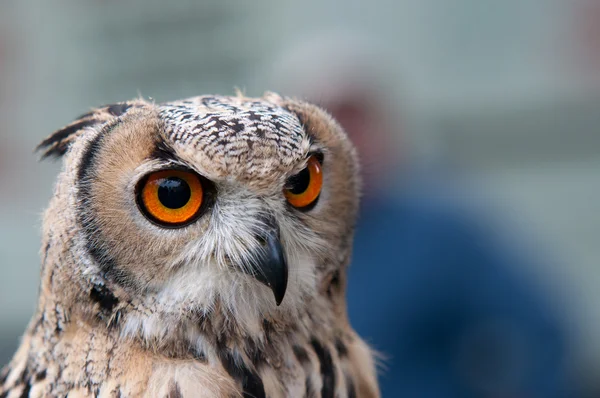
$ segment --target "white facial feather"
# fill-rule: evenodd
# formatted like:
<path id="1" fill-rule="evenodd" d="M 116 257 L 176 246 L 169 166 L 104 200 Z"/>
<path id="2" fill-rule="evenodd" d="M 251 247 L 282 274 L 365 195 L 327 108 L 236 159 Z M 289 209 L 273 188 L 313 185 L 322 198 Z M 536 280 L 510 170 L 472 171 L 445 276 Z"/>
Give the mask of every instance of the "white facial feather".
<path id="1" fill-rule="evenodd" d="M 152 300 L 152 305 L 172 314 L 182 314 L 180 322 L 185 323 L 185 314 L 192 310 L 201 311 L 209 315 L 218 301 L 225 310 L 225 314 L 233 319 L 249 334 L 257 334 L 262 319 L 273 312 L 285 313 L 289 316 L 297 316 L 302 309 L 307 297 L 315 291 L 315 281 L 316 253 L 322 252 L 326 245 L 315 234 L 305 230 L 302 238 L 298 237 L 299 226 L 293 222 L 280 222 L 282 241 L 287 242 L 285 246 L 289 269 L 288 291 L 280 307 L 275 306 L 273 295 L 270 289 L 245 273 L 234 268 L 241 267 L 243 258 L 250 255 L 249 249 L 256 247 L 255 231 L 261 228 L 261 218 L 263 214 L 280 212 L 284 209 L 268 209 L 262 200 L 246 197 L 233 197 L 221 200 L 223 204 L 215 207 L 211 213 L 209 227 L 200 239 L 191 241 L 174 258 L 172 263 L 164 265 L 174 271 L 172 275 L 148 300 Z M 146 338 L 168 335 L 168 322 L 160 321 L 163 312 L 149 317 L 143 316 L 127 323 L 126 334 L 132 334 L 136 328 Z M 286 219 L 283 214 L 277 219 Z M 214 253 L 221 254 L 215 258 Z"/>

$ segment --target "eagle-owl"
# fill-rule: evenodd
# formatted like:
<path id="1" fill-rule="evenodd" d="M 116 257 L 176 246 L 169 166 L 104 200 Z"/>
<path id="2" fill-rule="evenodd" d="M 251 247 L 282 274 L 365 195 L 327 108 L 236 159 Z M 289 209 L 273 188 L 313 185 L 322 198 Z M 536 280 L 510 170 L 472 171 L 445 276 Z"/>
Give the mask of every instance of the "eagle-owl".
<path id="1" fill-rule="evenodd" d="M 349 262 L 359 196 L 358 166 L 355 151 L 341 128 L 321 108 L 269 92 L 260 98 L 204 96 L 160 104 L 139 99 L 93 109 L 40 143 L 43 156 L 63 156 L 64 164 L 43 221 L 41 281 L 38 307 L 14 357 L 0 375 L 0 397 L 285 397 L 379 397 L 372 352 L 349 325 L 345 300 L 346 268 Z"/>

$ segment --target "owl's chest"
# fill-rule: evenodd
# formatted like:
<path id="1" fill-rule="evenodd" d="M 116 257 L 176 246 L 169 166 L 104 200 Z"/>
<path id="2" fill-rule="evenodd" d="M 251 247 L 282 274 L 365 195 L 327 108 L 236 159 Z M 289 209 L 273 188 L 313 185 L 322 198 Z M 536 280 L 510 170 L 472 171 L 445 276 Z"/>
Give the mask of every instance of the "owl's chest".
<path id="1" fill-rule="evenodd" d="M 163 357 L 131 354 L 121 358 L 115 357 L 109 362 L 92 366 L 88 364 L 87 368 L 79 368 L 79 373 L 75 372 L 75 366 L 67 366 L 47 390 L 51 395 L 75 397 L 204 397 L 208 398 L 227 397 L 270 397 L 274 398 L 320 396 L 313 393 L 321 390 L 319 369 L 312 369 L 307 372 L 299 365 L 272 367 L 265 365 L 255 368 L 253 364 L 235 361 L 230 363 L 220 357 L 215 364 L 210 358 L 206 360 L 186 360 L 168 359 Z M 99 370 L 103 366 L 105 370 Z"/>
<path id="2" fill-rule="evenodd" d="M 234 396 L 253 397 L 350 397 L 360 390 L 362 375 L 372 373 L 370 367 L 361 370 L 355 354 L 354 344 L 336 343 L 330 339 L 318 339 L 316 333 L 310 340 L 297 335 L 260 349 L 250 344 L 244 344 L 241 349 L 228 346 L 205 346 L 201 355 L 189 356 L 160 354 L 135 342 L 122 339 L 105 328 L 95 328 L 83 322 L 68 323 L 56 334 L 47 334 L 47 328 L 32 329 L 24 339 L 21 348 L 12 361 L 5 376 L 5 391 L 18 391 L 29 389 L 40 396 L 99 397 L 230 397 Z M 363 359 L 369 359 L 369 353 L 365 350 Z"/>

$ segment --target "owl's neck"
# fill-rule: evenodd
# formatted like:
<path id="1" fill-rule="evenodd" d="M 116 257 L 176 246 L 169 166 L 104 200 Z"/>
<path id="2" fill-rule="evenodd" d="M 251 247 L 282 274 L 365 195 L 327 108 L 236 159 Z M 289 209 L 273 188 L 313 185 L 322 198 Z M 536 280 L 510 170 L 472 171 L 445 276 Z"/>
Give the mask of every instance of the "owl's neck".
<path id="1" fill-rule="evenodd" d="M 315 335 L 334 337 L 347 328 L 343 284 L 338 275 L 334 275 L 319 286 L 319 292 L 306 300 L 305 305 L 294 311 L 278 310 L 252 317 L 237 317 L 231 310 L 218 302 L 209 308 L 187 309 L 183 307 L 175 308 L 157 305 L 154 297 L 134 297 L 123 289 L 103 281 L 78 280 L 79 288 L 74 294 L 73 277 L 65 278 L 64 269 L 58 266 L 47 279 L 43 281 L 38 314 L 32 325 L 41 325 L 46 333 L 51 329 L 58 339 L 70 323 L 85 322 L 92 325 L 92 329 L 101 329 L 117 340 L 138 344 L 143 348 L 167 357 L 200 359 L 215 356 L 222 361 L 228 360 L 222 355 L 247 356 L 259 355 L 268 350 L 273 356 L 284 346 L 293 346 L 300 341 L 311 341 Z"/>
<path id="2" fill-rule="evenodd" d="M 201 307 L 191 311 L 157 310 L 156 306 L 150 309 L 143 302 L 129 301 L 119 318 L 117 327 L 122 338 L 132 338 L 150 348 L 162 350 L 164 355 L 171 356 L 191 355 L 195 357 L 206 357 L 210 352 L 222 354 L 230 351 L 239 355 L 258 355 L 262 351 L 277 350 L 281 346 L 292 346 L 300 340 L 309 341 L 316 335 L 335 335 L 348 327 L 344 297 L 340 282 L 336 276 L 324 283 L 321 290 L 312 297 L 306 299 L 303 306 L 292 310 L 278 309 L 265 313 L 257 314 L 254 309 L 245 311 L 256 316 L 241 316 L 245 307 L 239 307 L 235 311 L 219 302 L 207 309 Z"/>
<path id="3" fill-rule="evenodd" d="M 332 389 L 357 388 L 366 381 L 376 391 L 369 351 L 347 324 L 343 313 L 337 313 L 333 295 L 338 282 L 334 277 L 325 290 L 314 297 L 307 309 L 294 319 L 274 316 L 259 319 L 257 330 L 249 330 L 216 307 L 209 316 L 189 314 L 186 318 L 165 314 L 161 315 L 108 287 L 91 286 L 89 295 L 80 294 L 79 301 L 64 302 L 62 293 L 43 284 L 39 310 L 24 340 L 25 358 L 35 358 L 27 365 L 29 374 L 38 374 L 41 369 L 54 369 L 43 374 L 54 372 L 56 377 L 67 377 L 67 381 L 56 385 L 56 389 L 71 387 L 68 377 L 72 377 L 87 388 L 109 374 L 118 375 L 123 368 L 130 369 L 134 362 L 155 370 L 154 364 L 167 364 L 176 374 L 178 369 L 189 369 L 190 364 L 199 369 L 211 369 L 202 373 L 218 372 L 229 375 L 240 384 L 245 394 L 257 391 L 289 391 L 284 387 L 293 382 L 311 381 L 318 390 L 317 380 L 330 380 Z M 181 372 L 180 383 L 189 383 L 189 373 Z M 60 285 L 64 281 L 57 272 L 52 280 Z M 377 396 L 374 394 L 361 394 L 358 396 Z M 266 396 L 254 393 L 248 396 Z M 82 365 L 85 371 L 79 373 Z"/>

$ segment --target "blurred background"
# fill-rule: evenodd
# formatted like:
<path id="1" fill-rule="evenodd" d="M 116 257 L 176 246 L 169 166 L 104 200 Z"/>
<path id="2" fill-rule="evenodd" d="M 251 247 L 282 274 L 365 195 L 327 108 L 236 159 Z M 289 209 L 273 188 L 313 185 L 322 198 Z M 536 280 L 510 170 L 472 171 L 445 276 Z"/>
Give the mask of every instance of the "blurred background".
<path id="1" fill-rule="evenodd" d="M 358 332 L 384 356 L 380 378 L 384 396 L 453 397 L 590 397 L 600 396 L 600 107 L 600 0 L 509 0 L 490 2 L 475 0 L 267 1 L 144 1 L 4 0 L 0 1 L 0 283 L 0 364 L 8 361 L 35 307 L 38 281 L 41 212 L 49 200 L 60 162 L 38 162 L 32 150 L 44 137 L 94 106 L 142 96 L 161 102 L 202 94 L 233 94 L 235 87 L 252 96 L 271 90 L 316 101 L 338 118 L 360 150 L 365 182 L 365 194 L 349 281 L 349 315 Z"/>

